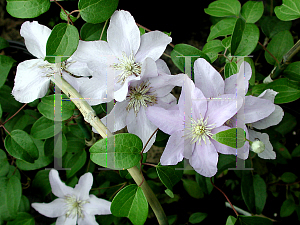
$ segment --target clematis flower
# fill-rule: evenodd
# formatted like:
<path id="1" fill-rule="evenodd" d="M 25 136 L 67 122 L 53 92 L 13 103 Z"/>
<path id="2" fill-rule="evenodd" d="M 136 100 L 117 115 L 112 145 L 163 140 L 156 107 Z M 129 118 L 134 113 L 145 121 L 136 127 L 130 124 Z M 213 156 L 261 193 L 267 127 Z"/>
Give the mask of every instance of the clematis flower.
<path id="1" fill-rule="evenodd" d="M 160 58 L 166 47 L 171 41 L 170 37 L 162 32 L 158 31 L 153 31 L 146 33 L 141 36 L 139 29 L 130 13 L 123 10 L 115 11 L 111 17 L 107 32 L 107 41 L 80 41 L 78 48 L 73 57 L 79 61 L 86 62 L 90 68 L 94 73 L 94 77 L 83 84 L 81 91 L 82 97 L 93 99 L 93 101 L 87 101 L 92 105 L 96 105 L 104 102 L 108 102 L 114 99 L 119 102 L 125 100 L 128 92 L 128 87 L 131 82 L 139 80 L 146 74 L 156 76 L 155 71 L 156 64 L 152 62 Z"/>
<path id="2" fill-rule="evenodd" d="M 81 176 L 77 184 L 74 189 L 70 187 L 65 185 L 60 179 L 57 170 L 52 169 L 49 174 L 49 178 L 53 194 L 59 198 L 49 203 L 32 203 L 31 206 L 40 213 L 48 217 L 54 218 L 58 217 L 56 221 L 56 225 L 74 225 L 78 223 L 78 225 L 97 225 L 94 215 L 104 215 L 111 214 L 110 207 L 112 203 L 106 200 L 97 198 L 95 195 L 89 195 L 90 190 L 93 182 L 93 177 L 91 173 L 87 173 Z"/>
<path id="3" fill-rule="evenodd" d="M 277 152 L 273 151 L 273 147 L 269 140 L 269 138 L 268 134 L 264 133 L 257 132 L 249 129 L 249 140 L 253 142 L 258 141 L 260 141 L 264 143 L 265 147 L 264 151 L 260 152 L 260 153 L 255 151 L 260 158 L 267 159 L 276 159 L 276 153 Z M 253 152 L 252 146 L 250 146 L 250 148 Z"/>
<path id="4" fill-rule="evenodd" d="M 127 126 L 128 132 L 137 135 L 142 141 L 144 145 L 145 145 L 150 137 L 157 128 L 155 125 L 150 122 L 146 115 L 146 109 L 155 106 L 167 109 L 176 104 L 176 98 L 170 93 L 174 86 L 182 86 L 184 74 L 172 75 L 171 74 L 166 64 L 163 60 L 160 59 L 155 62 L 158 68 L 155 76 L 148 77 L 146 73 L 141 80 L 131 82 L 128 88 L 128 94 L 125 100 L 121 102 L 116 102 L 114 107 L 108 115 L 101 119 L 104 124 L 108 127 L 108 129 L 114 132 Z M 155 140 L 156 134 L 155 134 L 148 143 L 144 151 L 147 152 L 153 144 Z M 108 121 L 113 121 L 113 123 L 109 123 Z"/>
<path id="5" fill-rule="evenodd" d="M 259 97 L 251 96 L 245 96 L 248 90 L 249 82 L 252 73 L 250 65 L 246 62 L 242 64 L 238 73 L 231 76 L 224 81 L 221 75 L 204 59 L 199 59 L 195 61 L 194 69 L 195 79 L 195 84 L 204 94 L 206 98 L 216 97 L 223 94 L 235 94 L 239 93 L 244 99 L 244 104 L 238 113 L 243 116 L 239 119 L 236 115 L 225 123 L 232 127 L 236 127 L 237 121 L 246 133 L 246 138 L 249 139 L 248 127 L 244 124 L 255 124 L 256 128 L 263 129 L 279 123 L 283 117 L 283 113 L 282 109 L 274 104 L 274 100 L 276 93 L 272 90 L 265 90 Z M 224 154 L 236 154 L 237 150 L 243 154 L 238 154 L 239 158 L 245 159 L 248 157 L 250 145 L 247 141 L 244 146 L 238 149 L 232 148 L 227 152 L 220 152 Z M 268 144 L 264 143 L 267 149 Z M 237 82 L 242 85 L 237 86 Z M 264 140 L 268 140 L 265 137 Z"/>
<path id="6" fill-rule="evenodd" d="M 154 106 L 147 108 L 147 116 L 151 122 L 164 132 L 171 135 L 160 160 L 162 165 L 175 165 L 184 158 L 189 159 L 189 162 L 196 172 L 204 176 L 209 177 L 213 176 L 217 173 L 218 152 L 229 147 L 218 142 L 212 139 L 212 135 L 231 128 L 223 125 L 226 121 L 235 115 L 243 103 L 241 97 L 230 94 L 221 95 L 217 98 L 207 99 L 200 89 L 196 88 L 192 80 L 185 75 L 185 80 L 179 100 L 178 104 L 168 109 Z M 191 110 L 191 114 L 186 110 L 186 106 Z"/>
<path id="7" fill-rule="evenodd" d="M 12 91 L 12 94 L 17 101 L 24 103 L 28 103 L 33 101 L 36 99 L 44 97 L 49 87 L 51 77 L 53 76 L 57 70 L 55 63 L 51 63 L 43 60 L 46 56 L 46 44 L 51 31 L 48 27 L 40 24 L 36 21 L 31 22 L 27 21 L 22 24 L 20 32 L 21 36 L 25 39 L 25 44 L 28 50 L 33 56 L 38 57 L 36 59 L 27 60 L 18 64 L 15 79 L 14 87 Z M 62 75 L 74 88 L 79 89 L 76 78 L 72 77 L 69 73 L 81 76 L 90 76 L 91 72 L 85 63 L 76 62 L 70 58 L 61 64 Z"/>

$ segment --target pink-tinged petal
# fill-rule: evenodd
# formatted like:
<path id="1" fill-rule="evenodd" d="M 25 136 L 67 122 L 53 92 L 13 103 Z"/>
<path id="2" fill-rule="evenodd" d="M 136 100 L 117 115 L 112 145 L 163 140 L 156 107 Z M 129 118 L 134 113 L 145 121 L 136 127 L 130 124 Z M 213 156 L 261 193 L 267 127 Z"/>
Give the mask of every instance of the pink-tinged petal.
<path id="1" fill-rule="evenodd" d="M 243 93 L 245 93 L 246 94 L 248 90 L 249 82 L 248 82 L 251 77 L 252 73 L 251 67 L 249 63 L 245 62 L 243 62 L 240 67 L 238 74 L 231 75 L 230 77 L 225 79 L 225 89 L 224 93 L 227 94 L 233 94 L 237 93 L 237 89 L 237 88 L 241 88 Z M 239 94 L 240 92 L 240 91 L 238 92 Z"/>
<path id="2" fill-rule="evenodd" d="M 275 96 L 279 93 L 275 91 L 274 91 L 271 89 L 267 89 L 258 96 L 259 98 L 266 99 L 272 102 L 273 104 L 274 102 Z"/>
<path id="3" fill-rule="evenodd" d="M 157 128 L 147 117 L 146 114 L 146 109 L 143 107 L 141 107 L 135 118 L 132 122 L 133 123 L 127 124 L 127 126 L 128 132 L 136 135 L 142 140 L 143 144 L 144 147 L 145 145 L 151 136 Z M 145 154 L 151 147 L 155 141 L 156 135 L 156 133 L 155 133 L 148 143 L 144 151 Z"/>
<path id="4" fill-rule="evenodd" d="M 161 165 L 175 165 L 179 162 L 183 160 L 184 148 L 184 144 L 183 131 L 181 130 L 175 132 L 170 136 L 166 146 L 160 160 Z"/>
<path id="5" fill-rule="evenodd" d="M 269 138 L 268 134 L 264 133 L 257 132 L 252 130 L 249 130 L 249 140 L 253 142 L 254 141 L 257 139 L 261 141 L 265 144 L 265 150 L 261 153 L 258 154 L 259 157 L 265 159 L 276 159 L 276 153 L 277 152 L 273 151 L 273 147 L 269 140 Z"/>
<path id="6" fill-rule="evenodd" d="M 245 117 L 245 123 L 252 123 L 258 121 L 267 117 L 275 110 L 275 106 L 271 101 L 252 96 L 246 96 L 245 99 L 244 111 Z"/>
<path id="7" fill-rule="evenodd" d="M 47 75 L 45 73 L 46 69 L 39 68 L 44 65 L 48 63 L 40 59 L 34 59 L 30 60 L 27 60 L 23 62 L 19 63 L 16 74 L 14 82 L 14 87 L 12 91 L 12 94 L 17 101 L 24 103 L 28 103 L 33 101 L 36 99 L 44 97 L 48 91 L 50 82 L 50 78 L 45 76 Z"/>
<path id="8" fill-rule="evenodd" d="M 154 78 L 152 78 L 149 80 L 151 84 L 150 86 L 154 88 L 157 95 L 157 97 L 162 97 L 170 93 L 175 86 L 182 86 L 184 80 L 185 74 L 172 75 L 168 75 L 164 74 Z"/>
<path id="9" fill-rule="evenodd" d="M 122 102 L 116 102 L 113 109 L 112 110 L 109 114 L 101 119 L 102 123 L 111 131 L 114 132 L 119 130 L 125 127 L 126 125 L 126 118 L 128 114 L 126 107 L 128 106 L 129 100 L 125 100 Z"/>
<path id="10" fill-rule="evenodd" d="M 168 109 L 172 107 L 172 106 L 176 105 L 177 101 L 177 99 L 171 94 L 169 94 L 165 96 L 160 98 L 157 98 L 157 102 L 156 106 L 163 107 L 161 108 Z M 147 106 L 150 107 L 152 106 Z"/>
<path id="11" fill-rule="evenodd" d="M 77 221 L 77 217 L 74 217 L 70 216 L 72 217 L 60 216 L 62 217 L 58 217 L 58 219 L 56 221 L 55 225 L 76 225 Z"/>
<path id="12" fill-rule="evenodd" d="M 263 119 L 253 123 L 252 124 L 253 127 L 259 129 L 265 129 L 271 126 L 272 126 L 276 125 L 280 123 L 284 115 L 284 113 L 281 107 L 277 105 L 275 105 L 275 110 L 267 117 Z"/>
<path id="13" fill-rule="evenodd" d="M 92 78 L 84 80 L 79 86 L 79 92 L 86 101 L 91 105 L 97 105 L 105 102 L 109 102 L 113 99 L 111 95 L 108 94 L 113 94 L 109 92 L 105 77 L 92 77 Z M 77 78 L 80 79 L 82 78 Z"/>
<path id="14" fill-rule="evenodd" d="M 64 183 L 62 182 L 60 178 L 57 170 L 53 169 L 52 169 L 49 174 L 49 179 L 52 191 L 52 193 L 56 196 L 60 198 L 62 198 L 67 195 L 72 195 L 74 192 L 73 188 L 72 188 L 68 186 Z"/>
<path id="15" fill-rule="evenodd" d="M 41 214 L 47 217 L 54 218 L 62 216 L 66 213 L 67 209 L 67 207 L 64 199 L 62 198 L 58 198 L 53 201 L 49 203 L 32 203 L 31 206 L 37 211 Z"/>
<path id="16" fill-rule="evenodd" d="M 179 130 L 183 130 L 184 126 L 183 125 L 184 123 L 183 118 L 184 117 L 179 114 L 179 110 L 173 110 L 171 109 L 167 110 L 163 108 L 155 106 L 150 106 L 152 107 L 147 107 L 146 114 L 148 119 L 157 127 L 165 133 L 170 134 L 170 135 L 175 132 Z"/>
<path id="17" fill-rule="evenodd" d="M 158 73 L 156 64 L 154 60 L 150 58 L 146 58 L 143 62 L 142 66 L 142 70 L 140 76 L 143 80 L 144 79 L 155 77 L 158 77 Z"/>
<path id="18" fill-rule="evenodd" d="M 104 199 L 98 198 L 94 195 L 90 195 L 89 202 L 90 203 L 86 203 L 83 207 L 84 207 L 84 211 L 88 214 L 93 215 L 106 215 L 111 214 L 110 208 L 111 204 L 111 202 Z"/>
<path id="19" fill-rule="evenodd" d="M 226 94 L 219 96 L 219 98 L 209 99 L 208 100 L 208 104 L 205 118 L 208 118 L 207 123 L 210 124 L 214 124 L 216 128 L 217 127 L 218 127 L 224 124 L 224 123 L 235 115 L 242 105 L 242 98 L 238 96 L 236 97 L 235 95 L 231 94 Z"/>
<path id="20" fill-rule="evenodd" d="M 166 74 L 171 75 L 171 73 L 166 63 L 166 62 L 161 59 L 157 59 L 159 60 L 156 60 L 156 63 L 159 75 Z"/>
<path id="21" fill-rule="evenodd" d="M 202 142 L 201 146 L 197 143 L 194 151 L 190 159 L 189 160 L 190 165 L 194 168 L 196 172 L 206 177 L 211 177 L 215 175 L 217 171 L 218 155 L 218 154 L 213 144 L 209 143 L 205 144 Z"/>
<path id="22" fill-rule="evenodd" d="M 143 61 L 148 57 L 152 58 L 154 61 L 158 60 L 165 50 L 167 46 L 172 40 L 169 36 L 160 31 L 153 31 L 146 33 L 141 36 L 141 41 L 140 46 L 136 55 L 136 59 L 139 63 Z"/>
<path id="23" fill-rule="evenodd" d="M 137 26 L 133 17 L 128 11 L 121 10 L 119 11 L 115 11 L 111 17 L 109 26 L 107 30 L 107 40 L 110 47 L 113 51 L 116 56 L 121 57 L 124 51 L 128 57 L 131 54 L 135 55 L 140 45 L 140 32 L 138 26 Z"/>
<path id="24" fill-rule="evenodd" d="M 220 95 L 224 94 L 224 81 L 222 77 L 219 73 L 219 72 L 215 70 L 215 68 L 204 59 L 200 58 L 195 61 L 194 66 L 194 75 L 195 83 L 196 87 L 200 89 L 203 93 L 206 98 L 218 97 Z"/>
<path id="25" fill-rule="evenodd" d="M 79 217 L 78 220 L 78 225 L 99 225 L 96 221 L 96 220 L 95 216 L 84 213 L 84 218 Z"/>
<path id="26" fill-rule="evenodd" d="M 82 62 L 73 60 L 74 59 L 69 58 L 67 61 L 66 70 L 71 73 L 78 76 L 92 76 L 94 72 L 87 67 L 87 63 Z"/>
<path id="27" fill-rule="evenodd" d="M 25 39 L 25 43 L 26 47 L 31 54 L 38 58 L 43 59 L 45 58 L 46 54 L 46 45 L 49 35 L 50 37 L 51 30 L 47 27 L 38 23 L 39 22 L 35 21 L 31 22 L 27 21 L 22 24 L 20 32 L 20 35 Z"/>
<path id="28" fill-rule="evenodd" d="M 87 200 L 89 197 L 89 193 L 93 183 L 93 177 L 91 173 L 85 173 L 85 174 L 81 176 L 79 180 L 74 189 L 74 192 L 77 197 L 81 200 Z"/>

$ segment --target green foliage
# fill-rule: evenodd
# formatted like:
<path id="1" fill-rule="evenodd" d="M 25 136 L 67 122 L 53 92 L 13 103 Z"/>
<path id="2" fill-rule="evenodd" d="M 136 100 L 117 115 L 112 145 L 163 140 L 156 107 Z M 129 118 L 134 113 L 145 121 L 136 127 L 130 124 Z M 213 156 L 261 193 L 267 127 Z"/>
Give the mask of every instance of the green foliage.
<path id="1" fill-rule="evenodd" d="M 244 18 L 246 23 L 254 23 L 258 21 L 262 16 L 263 15 L 264 7 L 263 2 L 259 1 L 248 1 L 242 6 L 241 11 L 241 16 Z"/>
<path id="2" fill-rule="evenodd" d="M 0 50 L 5 48 L 9 47 L 9 44 L 4 38 L 0 37 Z"/>
<path id="3" fill-rule="evenodd" d="M 173 166 L 163 166 L 159 164 L 157 165 L 156 170 L 159 177 L 162 182 L 168 189 L 172 191 L 173 186 L 181 180 L 183 173 L 183 167 L 182 163 L 178 163 L 177 165 Z"/>
<path id="4" fill-rule="evenodd" d="M 205 13 L 209 14 L 209 15 L 218 17 L 237 16 L 238 18 L 241 9 L 241 5 L 239 1 L 235 0 L 218 0 L 209 4 L 208 8 L 204 9 Z"/>
<path id="5" fill-rule="evenodd" d="M 61 9 L 60 14 L 60 18 L 63 20 L 68 21 L 68 18 L 66 14 L 67 13 L 70 13 L 66 10 L 65 9 L 66 13 L 63 11 L 63 9 Z M 71 15 L 69 16 L 73 23 L 74 22 L 77 20 L 77 17 L 75 17 Z"/>
<path id="6" fill-rule="evenodd" d="M 237 74 L 238 70 L 237 64 L 234 62 L 229 62 L 231 63 L 226 63 L 225 65 L 224 74 L 225 78 L 227 78 L 234 74 Z"/>
<path id="7" fill-rule="evenodd" d="M 10 57 L 4 55 L 0 55 L 0 72 L 1 70 L 0 75 L 0 89 L 4 84 L 5 82 L 10 71 L 10 70 L 16 61 Z"/>
<path id="8" fill-rule="evenodd" d="M 184 188 L 190 196 L 194 198 L 199 199 L 204 197 L 204 193 L 203 192 L 200 188 L 196 181 L 188 179 L 182 179 L 183 182 L 183 186 Z"/>
<path id="9" fill-rule="evenodd" d="M 272 38 L 278 33 L 285 30 L 289 31 L 292 25 L 292 22 L 288 21 L 283 21 L 279 20 L 276 16 L 264 16 L 260 21 L 262 31 L 268 38 Z"/>
<path id="10" fill-rule="evenodd" d="M 294 200 L 290 199 L 286 199 L 283 203 L 280 209 L 280 217 L 287 217 L 291 215 L 295 210 L 296 205 L 295 204 Z"/>
<path id="11" fill-rule="evenodd" d="M 8 160 L 6 154 L 3 150 L 0 149 L 0 177 L 3 176 L 4 176 L 8 173 L 9 169 L 9 165 Z"/>
<path id="12" fill-rule="evenodd" d="M 274 11 L 275 11 L 276 16 L 281 20 L 286 21 L 293 20 L 299 18 L 300 18 L 300 2 L 296 0 L 283 0 L 283 4 L 280 6 L 276 6 Z"/>
<path id="13" fill-rule="evenodd" d="M 24 1 L 14 0 L 7 0 L 7 4 L 6 9 L 9 14 L 14 17 L 19 18 L 34 18 L 48 11 L 50 7 L 50 1 L 48 0 L 28 0 Z"/>
<path id="14" fill-rule="evenodd" d="M 232 129 L 225 130 L 213 135 L 212 138 L 217 141 L 233 148 L 241 148 L 244 144 L 246 140 L 245 139 L 245 131 L 241 128 L 230 128 Z"/>
<path id="15" fill-rule="evenodd" d="M 93 24 L 91 23 L 86 23 L 81 27 L 80 34 L 82 40 L 87 41 L 91 41 L 100 40 L 100 36 L 102 41 L 107 41 L 107 27 L 108 27 L 105 22 L 102 23 Z M 102 37 L 101 35 L 102 33 Z"/>
<path id="16" fill-rule="evenodd" d="M 284 71 L 284 76 L 290 79 L 291 80 L 297 81 L 300 82 L 300 61 L 296 61 L 298 62 L 294 62 L 288 65 L 286 69 Z"/>
<path id="17" fill-rule="evenodd" d="M 34 217 L 33 217 L 29 214 L 25 212 L 19 212 L 17 215 L 16 219 L 12 221 L 8 221 L 7 225 L 34 225 L 35 223 Z"/>
<path id="18" fill-rule="evenodd" d="M 227 18 L 223 19 L 213 26 L 212 25 L 210 33 L 207 39 L 207 41 L 209 41 L 221 36 L 225 36 L 230 35 L 232 34 L 237 20 L 236 18 Z"/>
<path id="19" fill-rule="evenodd" d="M 198 213 L 193 213 L 189 218 L 189 222 L 192 224 L 196 224 L 201 222 L 202 221 L 207 217 L 207 213 L 196 212 Z"/>

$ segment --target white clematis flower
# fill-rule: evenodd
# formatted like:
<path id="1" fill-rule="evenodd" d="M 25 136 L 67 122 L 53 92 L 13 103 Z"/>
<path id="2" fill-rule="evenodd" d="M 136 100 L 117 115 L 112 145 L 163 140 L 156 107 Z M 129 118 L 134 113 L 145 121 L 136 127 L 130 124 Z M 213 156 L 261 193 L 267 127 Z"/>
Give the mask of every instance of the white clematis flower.
<path id="1" fill-rule="evenodd" d="M 57 170 L 52 169 L 49 174 L 49 178 L 53 194 L 59 198 L 49 203 L 32 203 L 31 206 L 40 213 L 48 217 L 53 218 L 58 217 L 56 221 L 56 225 L 76 225 L 78 222 L 78 225 L 97 225 L 94 215 L 104 215 L 111 214 L 110 207 L 112 203 L 106 200 L 97 198 L 95 195 L 89 195 L 89 192 L 92 186 L 93 181 L 93 177 L 91 173 L 87 173 L 81 176 L 77 184 L 74 189 L 70 187 L 65 185 L 60 179 Z"/>
<path id="2" fill-rule="evenodd" d="M 55 63 L 50 63 L 43 60 L 46 56 L 46 44 L 51 31 L 48 27 L 40 24 L 36 21 L 31 22 L 27 21 L 22 24 L 20 32 L 21 36 L 25 39 L 25 44 L 28 50 L 33 56 L 37 57 L 37 59 L 26 60 L 18 65 L 15 80 L 14 87 L 12 91 L 12 94 L 17 101 L 24 103 L 28 103 L 33 101 L 36 99 L 44 97 L 49 87 L 51 77 L 56 73 L 57 69 Z M 76 78 L 72 77 L 69 73 L 82 76 L 91 76 L 91 71 L 87 67 L 85 63 L 76 62 L 70 58 L 61 64 L 62 71 L 62 75 L 75 89 L 79 89 Z"/>
<path id="3" fill-rule="evenodd" d="M 107 32 L 107 41 L 79 41 L 78 51 L 73 55 L 74 59 L 87 63 L 90 69 L 94 71 L 94 77 L 84 84 L 80 92 L 84 98 L 94 99 L 88 103 L 92 105 L 96 105 L 104 102 L 108 102 L 114 99 L 119 102 L 125 100 L 128 92 L 128 87 L 132 81 L 141 80 L 144 74 L 150 74 L 154 71 L 156 66 L 153 62 L 160 58 L 167 46 L 171 41 L 170 37 L 162 32 L 158 31 L 153 31 L 146 33 L 141 36 L 139 29 L 130 13 L 124 10 L 116 11 L 111 17 Z"/>

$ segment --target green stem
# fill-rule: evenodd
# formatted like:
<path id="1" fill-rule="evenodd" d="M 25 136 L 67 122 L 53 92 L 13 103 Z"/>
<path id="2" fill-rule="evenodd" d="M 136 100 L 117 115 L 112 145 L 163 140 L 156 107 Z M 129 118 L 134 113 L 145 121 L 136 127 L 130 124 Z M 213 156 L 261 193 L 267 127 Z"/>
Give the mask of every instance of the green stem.
<path id="1" fill-rule="evenodd" d="M 104 139 L 113 135 L 101 121 L 97 116 L 93 109 L 84 99 L 67 81 L 62 78 L 56 80 L 54 77 L 51 77 L 52 82 L 53 82 L 70 98 L 80 111 L 85 120 L 93 126 L 99 133 Z M 137 185 L 140 185 L 146 197 L 148 202 L 157 218 L 159 225 L 168 225 L 168 221 L 164 212 L 158 200 L 153 192 L 147 183 L 144 179 L 139 169 L 135 166 L 127 170 L 135 181 Z"/>

